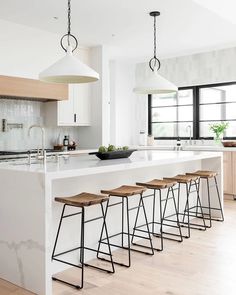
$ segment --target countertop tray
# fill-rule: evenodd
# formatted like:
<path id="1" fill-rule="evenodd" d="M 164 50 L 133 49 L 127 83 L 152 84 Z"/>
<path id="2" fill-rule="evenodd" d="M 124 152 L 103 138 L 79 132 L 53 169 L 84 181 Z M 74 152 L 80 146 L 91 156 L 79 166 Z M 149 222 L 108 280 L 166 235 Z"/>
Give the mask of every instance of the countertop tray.
<path id="1" fill-rule="evenodd" d="M 126 158 L 130 157 L 130 156 L 134 151 L 138 151 L 135 149 L 128 149 L 130 150 L 126 150 L 114 151 L 101 153 L 99 152 L 93 152 L 88 154 L 91 155 L 95 155 L 101 160 L 108 160 L 115 159 Z"/>

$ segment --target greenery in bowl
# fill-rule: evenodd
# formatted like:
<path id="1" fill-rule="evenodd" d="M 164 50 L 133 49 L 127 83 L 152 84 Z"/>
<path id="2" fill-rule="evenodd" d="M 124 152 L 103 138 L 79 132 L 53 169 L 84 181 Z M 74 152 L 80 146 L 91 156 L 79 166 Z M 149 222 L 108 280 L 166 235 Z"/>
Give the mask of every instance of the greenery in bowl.
<path id="1" fill-rule="evenodd" d="M 104 146 L 100 146 L 98 150 L 99 153 L 111 152 L 116 151 L 126 151 L 130 148 L 127 146 L 120 147 L 116 147 L 113 145 L 109 145 L 108 147 Z"/>
<path id="2" fill-rule="evenodd" d="M 210 129 L 215 135 L 215 139 L 216 141 L 220 141 L 221 137 L 221 136 L 227 128 L 228 128 L 229 124 L 228 122 L 220 122 L 222 123 L 218 123 L 212 124 L 210 125 Z"/>

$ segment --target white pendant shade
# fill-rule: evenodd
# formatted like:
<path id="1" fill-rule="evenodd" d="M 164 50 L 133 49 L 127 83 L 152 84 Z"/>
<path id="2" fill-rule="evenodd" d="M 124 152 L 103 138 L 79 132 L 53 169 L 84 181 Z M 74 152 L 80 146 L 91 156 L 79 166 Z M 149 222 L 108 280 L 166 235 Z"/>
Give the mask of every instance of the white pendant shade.
<path id="1" fill-rule="evenodd" d="M 39 80 L 52 83 L 63 83 L 67 84 L 72 83 L 86 83 L 93 82 L 99 80 L 99 74 L 88 66 L 83 63 L 77 58 L 73 56 L 72 50 L 69 45 L 67 49 L 66 55 L 48 68 L 39 74 Z"/>
<path id="2" fill-rule="evenodd" d="M 158 73 L 156 69 L 153 70 L 155 71 L 151 71 L 150 75 L 139 84 L 141 85 L 137 85 L 134 89 L 133 91 L 138 94 L 162 94 L 166 93 L 177 92 L 178 90 L 178 88 L 172 83 L 160 75 Z"/>

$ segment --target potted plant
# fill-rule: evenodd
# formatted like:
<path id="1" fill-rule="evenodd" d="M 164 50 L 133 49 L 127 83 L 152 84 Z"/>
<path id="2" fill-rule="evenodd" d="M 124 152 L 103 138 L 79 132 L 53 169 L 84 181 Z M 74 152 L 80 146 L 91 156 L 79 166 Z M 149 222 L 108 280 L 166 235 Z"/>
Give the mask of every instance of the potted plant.
<path id="1" fill-rule="evenodd" d="M 227 128 L 228 128 L 229 124 L 228 122 L 222 122 L 220 123 L 211 124 L 210 126 L 210 129 L 214 134 L 215 135 L 214 138 L 217 143 L 219 143 L 223 137 L 223 134 Z"/>

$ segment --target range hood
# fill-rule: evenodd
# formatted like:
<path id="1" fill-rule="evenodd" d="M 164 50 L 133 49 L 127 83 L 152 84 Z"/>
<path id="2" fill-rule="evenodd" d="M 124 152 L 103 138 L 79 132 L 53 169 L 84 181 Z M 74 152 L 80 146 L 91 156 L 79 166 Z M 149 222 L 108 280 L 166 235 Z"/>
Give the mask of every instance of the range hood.
<path id="1" fill-rule="evenodd" d="M 68 100 L 68 86 L 69 85 L 65 84 L 45 83 L 38 80 L 25 78 L 6 76 L 0 75 L 0 98 L 14 98 L 25 99 L 45 101 L 56 100 Z"/>

